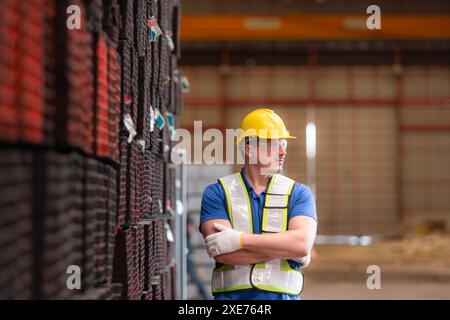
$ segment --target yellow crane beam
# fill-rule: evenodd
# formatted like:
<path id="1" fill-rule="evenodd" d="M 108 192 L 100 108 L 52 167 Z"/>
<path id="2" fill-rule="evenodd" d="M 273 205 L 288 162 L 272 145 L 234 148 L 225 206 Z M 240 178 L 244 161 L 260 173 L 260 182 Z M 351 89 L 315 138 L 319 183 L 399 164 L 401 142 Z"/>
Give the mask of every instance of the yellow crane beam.
<path id="1" fill-rule="evenodd" d="M 307 40 L 365 40 L 369 39 L 414 40 L 450 40 L 450 15 L 381 14 L 381 30 L 369 30 L 366 25 L 366 21 L 369 15 L 318 14 L 293 14 L 284 16 L 270 16 L 258 15 L 254 16 L 240 15 L 191 15 L 183 16 L 181 20 L 181 39 L 188 41 L 265 41 L 280 40 L 284 41 Z"/>

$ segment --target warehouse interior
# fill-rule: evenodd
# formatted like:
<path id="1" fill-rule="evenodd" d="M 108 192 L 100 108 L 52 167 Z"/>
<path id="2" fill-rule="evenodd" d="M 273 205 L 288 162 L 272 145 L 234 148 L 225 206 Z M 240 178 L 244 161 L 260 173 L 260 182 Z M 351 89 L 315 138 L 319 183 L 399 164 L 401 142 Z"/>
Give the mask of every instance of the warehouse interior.
<path id="1" fill-rule="evenodd" d="M 211 275 L 215 260 L 208 257 L 199 225 L 204 187 L 241 168 L 238 164 L 225 162 L 225 155 L 215 163 L 187 161 L 186 154 L 198 160 L 210 140 L 203 138 L 200 148 L 182 144 L 175 138 L 180 130 L 196 134 L 196 125 L 201 124 L 201 135 L 210 130 L 224 134 L 226 130 L 239 128 L 242 118 L 255 108 L 270 108 L 280 115 L 296 140 L 289 143 L 283 174 L 311 188 L 315 198 L 319 223 L 310 266 L 304 269 L 305 282 L 301 299 L 450 299 L 450 2 L 443 0 L 378 0 L 380 29 L 368 27 L 370 0 L 23 0 L 2 0 L 0 6 L 0 299 L 152 300 L 211 299 Z M 367 282 L 375 265 L 381 272 L 381 288 L 370 289 Z"/>

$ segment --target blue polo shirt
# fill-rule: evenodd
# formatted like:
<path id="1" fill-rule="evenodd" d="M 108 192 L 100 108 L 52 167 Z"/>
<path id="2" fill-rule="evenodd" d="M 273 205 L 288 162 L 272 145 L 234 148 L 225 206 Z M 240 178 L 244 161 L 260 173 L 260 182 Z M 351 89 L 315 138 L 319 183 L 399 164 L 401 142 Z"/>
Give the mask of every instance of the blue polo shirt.
<path id="1" fill-rule="evenodd" d="M 201 208 L 200 225 L 206 221 L 212 219 L 224 219 L 229 220 L 226 205 L 225 195 L 219 183 L 219 181 L 206 187 L 203 194 Z M 296 216 L 302 215 L 311 217 L 317 221 L 315 202 L 313 195 L 309 187 L 296 182 L 291 193 L 288 215 L 288 220 Z M 216 300 L 297 300 L 299 296 L 268 292 L 256 289 L 246 289 L 223 293 L 218 293 L 214 296 Z M 253 189 L 246 177 L 243 168 L 241 171 L 245 185 L 249 193 L 251 202 L 253 218 L 253 227 L 254 233 L 261 234 L 261 224 L 263 207 L 266 193 L 266 189 L 258 195 Z M 299 268 L 299 263 L 289 260 L 289 263 L 295 268 Z"/>

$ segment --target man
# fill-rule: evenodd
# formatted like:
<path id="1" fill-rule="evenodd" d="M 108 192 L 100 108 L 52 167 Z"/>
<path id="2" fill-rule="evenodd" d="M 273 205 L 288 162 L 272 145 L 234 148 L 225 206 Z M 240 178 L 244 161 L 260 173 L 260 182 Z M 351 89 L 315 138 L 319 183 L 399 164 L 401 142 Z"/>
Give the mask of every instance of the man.
<path id="1" fill-rule="evenodd" d="M 209 256 L 215 259 L 217 267 L 213 270 L 212 291 L 217 300 L 234 299 L 254 299 L 293 300 L 298 299 L 303 287 L 303 275 L 300 269 L 309 263 L 310 255 L 317 229 L 317 220 L 314 198 L 309 188 L 280 174 L 286 154 L 287 139 L 292 139 L 281 118 L 269 109 L 257 109 L 246 116 L 241 123 L 242 134 L 238 140 L 245 159 L 245 164 L 240 172 L 220 179 L 217 183 L 208 186 L 203 193 L 200 223 L 200 229 L 204 237 Z"/>

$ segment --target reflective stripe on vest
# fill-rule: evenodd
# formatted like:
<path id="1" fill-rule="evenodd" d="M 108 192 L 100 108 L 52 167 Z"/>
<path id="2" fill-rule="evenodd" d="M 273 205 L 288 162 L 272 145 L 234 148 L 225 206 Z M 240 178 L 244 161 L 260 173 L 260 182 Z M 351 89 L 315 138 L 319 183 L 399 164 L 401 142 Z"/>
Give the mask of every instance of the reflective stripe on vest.
<path id="1" fill-rule="evenodd" d="M 214 269 L 212 280 L 212 293 L 225 292 L 253 288 L 272 292 L 292 294 L 300 294 L 303 287 L 303 274 L 290 266 L 287 260 L 274 259 L 269 261 L 252 265 L 230 265 L 226 264 Z M 266 196 L 263 210 L 262 227 L 262 232 L 283 232 L 287 230 L 287 224 L 289 200 L 295 181 L 284 176 L 278 174 L 273 176 L 270 181 Z M 241 174 L 237 173 L 218 179 L 224 191 L 228 212 L 232 226 L 236 230 L 248 233 L 253 233 L 252 209 L 249 195 Z"/>

